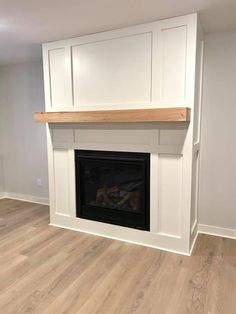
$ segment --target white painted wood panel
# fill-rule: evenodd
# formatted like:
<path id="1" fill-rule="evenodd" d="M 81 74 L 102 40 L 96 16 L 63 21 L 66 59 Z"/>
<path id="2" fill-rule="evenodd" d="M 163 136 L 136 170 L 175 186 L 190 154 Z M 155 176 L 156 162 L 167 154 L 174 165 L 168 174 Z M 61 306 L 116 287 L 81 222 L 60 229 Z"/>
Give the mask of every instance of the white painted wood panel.
<path id="1" fill-rule="evenodd" d="M 50 89 L 49 87 L 50 96 L 49 94 L 50 99 L 49 103 L 51 108 L 48 108 L 55 111 L 61 109 L 66 110 L 72 108 L 72 99 L 71 78 L 72 80 L 71 73 L 71 61 L 70 48 L 63 47 L 58 49 L 48 50 L 48 61 L 47 65 L 49 73 L 48 72 L 49 77 L 49 81 Z M 47 68 L 44 70 L 47 71 Z"/>
<path id="2" fill-rule="evenodd" d="M 158 153 L 154 153 L 150 155 L 150 231 L 156 234 L 158 233 L 158 198 L 159 196 L 157 192 L 158 190 L 158 173 L 159 159 L 159 155 Z"/>
<path id="3" fill-rule="evenodd" d="M 180 146 L 184 144 L 186 135 L 187 133 L 187 129 L 163 129 L 165 130 L 160 130 L 160 145 L 171 145 L 176 146 L 180 145 Z"/>
<path id="4" fill-rule="evenodd" d="M 191 122 L 187 124 L 170 123 L 136 124 L 93 124 L 49 125 L 48 134 L 50 197 L 50 223 L 65 227 L 153 246 L 189 254 L 196 233 L 197 215 L 197 192 L 198 180 L 196 176 L 198 166 L 193 158 L 200 147 L 199 139 L 200 111 L 195 107 L 201 89 L 195 84 L 200 72 L 196 71 L 200 63 L 196 60 L 197 16 L 195 14 L 161 21 L 45 44 L 43 49 L 46 111 L 73 110 L 93 110 L 158 107 L 174 107 L 187 106 L 191 108 Z M 150 192 L 150 232 L 76 218 L 74 149 L 81 149 L 144 152 L 151 153 Z M 57 80 L 51 87 L 52 76 Z"/>
<path id="5" fill-rule="evenodd" d="M 197 43 L 197 51 L 196 60 L 197 66 L 196 71 L 195 90 L 195 94 L 194 115 L 194 131 L 193 135 L 194 143 L 196 143 L 200 141 L 200 127 L 201 121 L 202 101 L 202 94 L 203 74 L 203 57 L 204 45 L 203 40 L 199 39 Z"/>
<path id="6" fill-rule="evenodd" d="M 62 143 L 73 143 L 74 141 L 74 130 L 72 129 L 68 129 L 61 127 L 57 128 L 53 128 L 52 131 L 52 138 L 53 142 Z"/>
<path id="7" fill-rule="evenodd" d="M 112 130 L 104 128 L 105 129 L 97 129 L 95 130 L 90 127 L 86 128 L 76 129 L 75 132 L 75 142 L 80 143 L 94 143 L 113 144 L 138 144 L 148 146 L 150 146 L 152 142 L 152 131 L 143 129 L 137 129 L 133 131 L 128 129 L 124 127 L 123 129 L 112 129 Z"/>
<path id="8" fill-rule="evenodd" d="M 191 231 L 193 231 L 194 224 L 195 224 L 197 220 L 198 207 L 198 203 L 199 185 L 199 152 L 198 150 L 194 153 L 193 158 L 193 164 L 192 183 L 192 191 L 191 210 Z"/>
<path id="9" fill-rule="evenodd" d="M 44 44 L 43 52 L 44 58 L 46 105 L 48 111 L 72 110 L 93 110 L 165 107 L 179 107 L 184 106 L 193 107 L 194 89 L 194 81 L 197 16 L 193 14 L 185 16 L 95 34 Z"/>
<path id="10" fill-rule="evenodd" d="M 73 73 L 73 81 L 74 103 L 77 108 L 87 105 L 101 105 L 143 103 L 150 103 L 151 99 L 151 63 L 152 37 L 151 33 L 145 33 L 136 35 L 84 44 L 72 47 Z"/>
<path id="11" fill-rule="evenodd" d="M 58 214 L 68 216 L 70 215 L 70 198 L 69 193 L 70 195 L 69 180 L 69 173 L 68 152 L 69 151 L 65 150 L 60 149 L 62 150 L 54 150 L 54 170 L 55 192 L 54 190 L 55 196 L 55 210 L 56 214 Z"/>
<path id="12" fill-rule="evenodd" d="M 158 232 L 170 236 L 181 237 L 181 228 L 182 198 L 182 155 L 175 155 L 159 154 L 159 163 L 158 167 L 159 171 L 158 188 L 158 222 L 159 228 Z"/>
<path id="13" fill-rule="evenodd" d="M 154 152 L 158 150 L 158 130 L 147 129 L 141 125 L 137 125 L 131 128 L 126 125 L 109 127 L 109 126 L 97 127 L 99 126 L 92 127 L 91 125 L 86 127 L 81 127 L 75 130 L 75 138 L 74 147 L 78 149 L 107 150 L 119 151 L 144 152 Z"/>
<path id="14" fill-rule="evenodd" d="M 160 43 L 159 51 L 160 61 L 159 59 L 160 67 L 160 102 L 177 101 L 185 101 L 185 88 L 186 66 L 186 58 L 187 36 L 187 27 L 185 24 L 184 26 L 172 27 L 174 28 L 161 29 L 159 35 L 159 45 Z"/>
<path id="15" fill-rule="evenodd" d="M 65 72 L 66 74 L 65 52 L 65 48 L 59 48 L 61 49 L 57 49 L 49 51 L 49 63 L 50 71 L 51 103 L 52 108 L 55 107 L 64 107 L 66 103 L 66 77 Z"/>

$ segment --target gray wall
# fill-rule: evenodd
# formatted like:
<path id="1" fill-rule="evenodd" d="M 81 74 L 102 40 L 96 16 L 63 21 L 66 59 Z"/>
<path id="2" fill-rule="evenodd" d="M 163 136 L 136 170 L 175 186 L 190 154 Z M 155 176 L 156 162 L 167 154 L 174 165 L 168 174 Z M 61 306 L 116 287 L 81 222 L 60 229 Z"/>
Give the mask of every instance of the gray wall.
<path id="1" fill-rule="evenodd" d="M 203 100 L 201 148 L 200 179 L 199 221 L 200 224 L 212 225 L 218 227 L 236 229 L 236 123 L 235 119 L 236 115 L 236 32 L 230 33 L 222 33 L 207 35 L 205 39 L 205 56 L 203 94 Z"/>
<path id="2" fill-rule="evenodd" d="M 4 188 L 6 192 L 25 194 L 40 197 L 48 197 L 48 183 L 47 166 L 46 143 L 46 134 L 45 125 L 35 124 L 33 120 L 33 113 L 36 111 L 44 111 L 43 71 L 42 65 L 41 61 L 32 62 L 13 65 L 4 66 L 0 68 L 0 104 L 4 119 L 1 122 L 3 130 L 4 141 L 3 146 L 4 182 Z M 37 186 L 37 178 L 42 179 L 42 186 Z"/>

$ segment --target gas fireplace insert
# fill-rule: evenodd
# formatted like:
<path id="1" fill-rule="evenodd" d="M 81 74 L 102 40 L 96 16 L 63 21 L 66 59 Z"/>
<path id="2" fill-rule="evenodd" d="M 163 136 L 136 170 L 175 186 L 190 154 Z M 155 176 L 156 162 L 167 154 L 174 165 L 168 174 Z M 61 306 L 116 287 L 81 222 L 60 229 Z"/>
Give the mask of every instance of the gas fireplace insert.
<path id="1" fill-rule="evenodd" d="M 123 226 L 144 230 L 150 230 L 150 154 L 146 153 L 121 152 L 105 151 L 80 150 L 75 150 L 76 189 L 77 217 Z"/>

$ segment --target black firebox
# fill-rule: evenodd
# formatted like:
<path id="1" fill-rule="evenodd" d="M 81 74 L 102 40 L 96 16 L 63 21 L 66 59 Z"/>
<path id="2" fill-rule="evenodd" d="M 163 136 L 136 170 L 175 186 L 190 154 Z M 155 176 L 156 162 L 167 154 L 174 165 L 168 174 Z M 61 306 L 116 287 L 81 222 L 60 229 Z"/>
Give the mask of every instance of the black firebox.
<path id="1" fill-rule="evenodd" d="M 109 151 L 75 150 L 76 187 L 77 217 L 144 230 L 150 230 L 150 154 L 146 153 L 114 152 Z"/>

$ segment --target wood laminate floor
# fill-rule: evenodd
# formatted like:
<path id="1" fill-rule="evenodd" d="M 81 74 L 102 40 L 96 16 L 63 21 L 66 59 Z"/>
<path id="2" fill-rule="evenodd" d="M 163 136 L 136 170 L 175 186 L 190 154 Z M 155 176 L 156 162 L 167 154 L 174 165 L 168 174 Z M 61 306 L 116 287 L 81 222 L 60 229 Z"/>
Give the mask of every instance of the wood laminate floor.
<path id="1" fill-rule="evenodd" d="M 24 202 L 5 199 L 0 201 L 0 313 L 48 313 L 53 314 L 68 313 L 101 314 L 124 313 L 186 314 L 184 313 L 236 314 L 236 241 L 218 237 L 199 235 L 192 257 L 187 257 L 158 250 L 58 228 L 48 225 L 49 218 L 47 206 Z"/>

